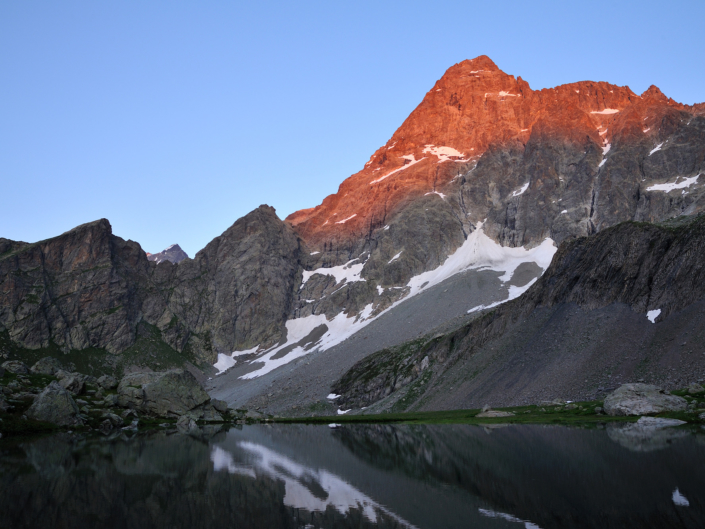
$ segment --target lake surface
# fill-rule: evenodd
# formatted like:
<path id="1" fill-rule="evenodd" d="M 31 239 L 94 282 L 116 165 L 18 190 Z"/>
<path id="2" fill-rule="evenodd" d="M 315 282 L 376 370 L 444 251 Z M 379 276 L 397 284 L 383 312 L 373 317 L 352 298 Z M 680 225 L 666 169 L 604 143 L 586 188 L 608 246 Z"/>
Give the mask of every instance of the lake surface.
<path id="1" fill-rule="evenodd" d="M 22 442 L 3 440 L 0 447 L 0 528 L 82 527 L 297 528 L 552 528 L 705 527 L 705 431 L 698 429 L 666 429 L 648 435 L 631 424 L 589 429 L 531 425 L 487 428 L 467 425 L 354 425 L 335 428 L 301 425 L 253 425 L 221 432 L 205 431 L 196 436 L 165 432 L 82 439 L 65 434 Z"/>

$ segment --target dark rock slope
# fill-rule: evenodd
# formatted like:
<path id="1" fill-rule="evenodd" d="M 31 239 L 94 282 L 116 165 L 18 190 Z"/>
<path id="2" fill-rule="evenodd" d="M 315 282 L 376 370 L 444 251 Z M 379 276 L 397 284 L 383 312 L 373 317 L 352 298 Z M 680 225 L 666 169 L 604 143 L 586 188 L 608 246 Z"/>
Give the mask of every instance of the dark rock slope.
<path id="1" fill-rule="evenodd" d="M 332 391 L 343 396 L 338 402 L 344 408 L 368 406 L 378 401 L 377 409 L 434 409 L 471 407 L 486 404 L 517 404 L 559 397 L 572 399 L 597 397 L 620 382 L 643 379 L 672 387 L 705 377 L 705 330 L 701 324 L 705 309 L 705 215 L 692 220 L 658 226 L 641 223 L 623 223 L 594 235 L 564 242 L 547 271 L 525 295 L 471 321 L 452 332 L 411 342 L 376 353 L 358 363 L 333 386 Z"/>
<path id="2" fill-rule="evenodd" d="M 8 332 L 12 343 L 28 349 L 39 349 L 55 344 L 65 351 L 103 348 L 112 354 L 120 353 L 134 343 L 138 323 L 142 321 L 159 327 L 163 340 L 180 352 L 189 346 L 199 360 L 213 363 L 218 352 L 227 352 L 252 344 L 276 342 L 280 338 L 300 276 L 301 243 L 290 227 L 277 218 L 273 208 L 261 206 L 237 222 L 192 259 L 185 259 L 176 266 L 168 261 L 150 262 L 138 243 L 113 236 L 109 222 L 104 219 L 80 226 L 57 237 L 31 244 L 0 239 L 0 332 Z"/>

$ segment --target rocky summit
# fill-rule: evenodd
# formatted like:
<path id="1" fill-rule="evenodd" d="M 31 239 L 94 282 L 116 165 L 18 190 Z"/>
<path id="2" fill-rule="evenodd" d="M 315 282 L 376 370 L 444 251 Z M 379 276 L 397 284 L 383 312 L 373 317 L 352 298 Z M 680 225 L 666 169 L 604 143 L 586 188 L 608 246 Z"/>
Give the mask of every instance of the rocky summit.
<path id="1" fill-rule="evenodd" d="M 506 404 L 577 395 L 596 398 L 615 387 L 606 374 L 652 377 L 664 387 L 694 382 L 705 373 L 700 356 L 684 362 L 683 354 L 701 354 L 697 347 L 659 348 L 661 329 L 689 345 L 702 334 L 703 274 L 702 215 L 705 197 L 705 104 L 689 106 L 671 100 L 653 85 L 642 94 L 604 82 L 583 81 L 535 91 L 526 80 L 504 72 L 483 55 L 451 66 L 383 147 L 318 206 L 295 212 L 283 220 L 266 204 L 244 216 L 190 259 L 176 244 L 157 254 L 146 254 L 138 243 L 117 237 L 106 219 L 85 224 L 49 240 L 30 243 L 0 239 L 0 350 L 4 360 L 34 362 L 40 358 L 61 356 L 95 375 L 127 376 L 144 368 L 185 367 L 198 376 L 211 394 L 234 405 L 286 414 L 334 412 L 342 406 L 405 410 Z M 155 411 L 139 399 L 175 378 L 135 375 L 133 406 Z M 638 367 L 646 357 L 650 366 L 669 365 L 669 377 Z M 47 360 L 37 370 L 54 376 L 59 368 Z M 590 321 L 583 334 L 566 330 Z"/>
<path id="2" fill-rule="evenodd" d="M 148 261 L 154 261 L 158 264 L 161 262 L 166 260 L 176 264 L 189 257 L 181 248 L 178 244 L 175 244 L 170 246 L 161 252 L 153 254 L 148 252 L 146 253 Z"/>

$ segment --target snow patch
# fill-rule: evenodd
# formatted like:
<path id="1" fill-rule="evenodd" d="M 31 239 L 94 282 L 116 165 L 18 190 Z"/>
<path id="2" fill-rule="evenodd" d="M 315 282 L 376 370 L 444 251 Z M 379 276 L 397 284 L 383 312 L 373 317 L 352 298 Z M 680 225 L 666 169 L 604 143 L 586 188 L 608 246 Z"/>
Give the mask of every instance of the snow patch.
<path id="1" fill-rule="evenodd" d="M 387 230 L 391 227 L 388 225 L 387 225 L 383 228 L 383 230 Z"/>
<path id="2" fill-rule="evenodd" d="M 390 176 L 396 173 L 406 169 L 416 164 L 425 159 L 425 157 L 419 160 L 415 160 L 414 154 L 410 155 L 403 156 L 401 157 L 410 161 L 411 162 L 399 168 L 388 173 L 381 177 L 370 182 L 370 185 L 380 182 L 384 180 Z"/>
<path id="3" fill-rule="evenodd" d="M 603 152 L 603 156 L 607 154 L 610 150 L 611 148 L 611 144 L 607 143 L 604 147 L 602 147 Z"/>
<path id="4" fill-rule="evenodd" d="M 424 288 L 429 288 L 456 274 L 466 270 L 482 268 L 497 271 L 501 271 L 505 274 L 499 278 L 502 282 L 509 281 L 520 264 L 528 262 L 534 262 L 544 270 L 548 267 L 557 249 L 552 239 L 547 238 L 538 246 L 528 250 L 523 247 L 511 248 L 500 245 L 484 234 L 481 222 L 475 231 L 471 233 L 461 247 L 448 257 L 444 263 L 436 269 L 422 273 L 412 278 L 407 285 L 411 289 L 406 299 L 420 292 Z"/>
<path id="5" fill-rule="evenodd" d="M 365 263 L 351 264 L 360 259 L 356 258 L 349 261 L 345 264 L 329 268 L 319 268 L 312 271 L 303 271 L 302 287 L 308 280 L 312 276 L 316 274 L 333 276 L 336 280 L 336 285 L 345 279 L 347 283 L 359 281 L 365 281 L 360 275 Z"/>
<path id="6" fill-rule="evenodd" d="M 658 191 L 669 192 L 673 190 L 686 188 L 696 183 L 700 175 L 701 174 L 689 178 L 685 178 L 678 184 L 678 177 L 676 178 L 676 182 L 672 183 L 660 184 L 656 184 L 646 188 L 646 191 Z"/>
<path id="7" fill-rule="evenodd" d="M 605 115 L 614 114 L 620 112 L 620 110 L 616 109 L 606 108 L 600 111 L 592 111 L 591 114 L 600 114 Z"/>
<path id="8" fill-rule="evenodd" d="M 655 323 L 655 319 L 661 314 L 661 309 L 655 309 L 657 310 L 652 310 L 647 312 L 647 319 L 653 323 Z"/>
<path id="9" fill-rule="evenodd" d="M 663 144 L 663 143 L 659 143 L 655 148 L 651 150 L 648 156 L 650 156 L 656 152 L 660 150 Z"/>
<path id="10" fill-rule="evenodd" d="M 525 529 L 540 529 L 540 527 L 532 522 L 523 520 L 509 514 L 486 509 L 478 508 L 479 512 L 484 516 L 491 518 L 497 518 L 502 519 L 506 521 L 516 523 L 520 523 L 524 524 Z"/>
<path id="11" fill-rule="evenodd" d="M 333 394 L 335 393 L 330 393 L 326 398 L 330 400 L 334 400 L 340 397 L 342 395 Z"/>
<path id="12" fill-rule="evenodd" d="M 373 304 L 369 303 L 358 316 L 347 317 L 345 313 L 341 312 L 329 321 L 325 315 L 312 315 L 302 318 L 293 319 L 286 322 L 287 334 L 287 342 L 268 350 L 253 362 L 253 364 L 263 363 L 262 367 L 239 377 L 243 379 L 251 379 L 259 377 L 268 373 L 279 367 L 316 350 L 325 350 L 338 344 L 357 332 L 369 323 L 373 308 Z M 295 345 L 323 325 L 327 326 L 325 332 L 317 341 L 302 345 Z M 277 354 L 285 348 L 290 349 L 287 353 L 280 357 L 276 358 Z M 292 350 L 291 346 L 295 346 Z"/>
<path id="13" fill-rule="evenodd" d="M 464 159 L 464 154 L 451 147 L 443 146 L 436 146 L 431 144 L 427 144 L 422 152 L 436 156 L 438 159 L 438 163 L 443 163 L 448 161 L 461 162 L 466 162 L 470 159 Z M 457 159 L 450 159 L 452 158 L 459 158 Z"/>
<path id="14" fill-rule="evenodd" d="M 503 91 L 501 91 L 498 93 L 499 97 L 508 97 L 506 96 L 513 97 L 518 97 L 518 95 L 509 93 L 510 92 Z"/>
<path id="15" fill-rule="evenodd" d="M 392 259 L 387 263 L 390 264 L 394 261 L 399 258 L 403 251 L 403 250 L 399 252 L 399 253 L 392 257 Z"/>
<path id="16" fill-rule="evenodd" d="M 230 355 L 222 354 L 218 354 L 217 362 L 213 366 L 218 370 L 216 376 L 226 371 L 232 367 L 237 363 L 235 357 L 243 355 L 251 354 L 256 352 L 259 346 L 255 346 L 255 347 L 247 350 L 237 351 L 232 352 Z"/>
<path id="17" fill-rule="evenodd" d="M 530 288 L 539 278 L 534 278 L 534 279 L 522 287 L 518 287 L 513 285 L 508 288 L 508 296 L 506 299 L 495 302 L 489 305 L 483 305 L 477 306 L 472 308 L 467 311 L 468 314 L 482 310 L 495 307 L 500 305 L 508 301 L 515 299 L 520 296 Z"/>
<path id="18" fill-rule="evenodd" d="M 446 195 L 442 193 L 436 191 L 432 191 L 432 192 L 427 193 L 423 196 L 433 195 L 434 194 L 439 196 L 443 199 L 445 199 Z"/>
<path id="19" fill-rule="evenodd" d="M 643 129 L 643 133 L 645 133 L 649 131 L 650 130 L 650 126 L 649 128 Z"/>
<path id="20" fill-rule="evenodd" d="M 528 182 L 522 186 L 519 191 L 514 191 L 512 194 L 513 197 L 518 196 L 522 194 L 528 189 L 530 182 Z"/>
<path id="21" fill-rule="evenodd" d="M 335 224 L 343 224 L 355 217 L 358 215 L 356 214 L 354 214 L 349 217 L 343 220 L 335 222 L 337 223 Z"/>
<path id="22" fill-rule="evenodd" d="M 681 494 L 678 488 L 676 488 L 673 492 L 672 496 L 672 500 L 675 505 L 682 506 L 689 506 L 690 504 L 686 497 Z"/>
<path id="23" fill-rule="evenodd" d="M 310 253 L 311 256 L 316 255 L 320 253 L 319 251 L 315 251 Z"/>
<path id="24" fill-rule="evenodd" d="M 376 287 L 378 294 L 378 295 L 382 295 L 384 293 L 385 289 L 382 287 L 378 285 Z"/>
<path id="25" fill-rule="evenodd" d="M 351 409 L 345 410 L 338 409 L 337 412 L 338 415 L 343 415 L 351 411 Z"/>
<path id="26" fill-rule="evenodd" d="M 563 210 L 562 209 L 561 214 L 566 214 L 568 213 L 567 210 Z"/>

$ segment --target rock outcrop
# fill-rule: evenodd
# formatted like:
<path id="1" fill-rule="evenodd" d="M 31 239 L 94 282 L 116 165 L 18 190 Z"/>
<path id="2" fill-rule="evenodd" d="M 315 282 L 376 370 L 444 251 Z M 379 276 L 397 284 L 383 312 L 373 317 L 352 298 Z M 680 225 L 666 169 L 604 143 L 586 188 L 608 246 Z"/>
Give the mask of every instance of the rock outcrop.
<path id="1" fill-rule="evenodd" d="M 664 412 L 685 411 L 688 402 L 681 397 L 666 393 L 662 389 L 652 385 L 637 383 L 635 384 L 624 384 L 605 398 L 604 409 L 607 414 L 613 416 L 631 416 L 653 415 Z"/>
<path id="2" fill-rule="evenodd" d="M 134 343 L 139 322 L 144 321 L 159 328 L 163 340 L 179 352 L 188 348 L 202 361 L 213 363 L 217 354 L 256 344 L 276 343 L 281 337 L 301 275 L 302 243 L 290 227 L 278 219 L 273 208 L 262 206 L 237 222 L 192 259 L 186 259 L 175 265 L 168 261 L 157 264 L 150 261 L 137 243 L 114 236 L 106 219 L 80 226 L 60 236 L 33 244 L 3 242 L 6 251 L 0 255 L 0 332 L 8 331 L 11 342 L 28 349 L 46 348 L 55 343 L 65 352 L 96 347 L 117 355 Z"/>
<path id="3" fill-rule="evenodd" d="M 71 394 L 55 381 L 52 381 L 37 397 L 26 413 L 27 417 L 37 420 L 51 423 L 62 426 L 71 426 L 83 423 L 79 416 L 79 409 Z"/>
<path id="4" fill-rule="evenodd" d="M 125 375 L 118 386 L 118 405 L 162 417 L 179 417 L 210 401 L 210 398 L 197 381 L 187 370 L 173 370 L 168 372 L 137 373 Z"/>

